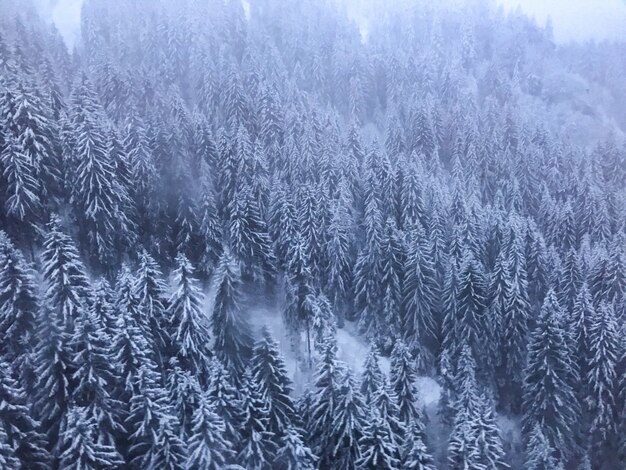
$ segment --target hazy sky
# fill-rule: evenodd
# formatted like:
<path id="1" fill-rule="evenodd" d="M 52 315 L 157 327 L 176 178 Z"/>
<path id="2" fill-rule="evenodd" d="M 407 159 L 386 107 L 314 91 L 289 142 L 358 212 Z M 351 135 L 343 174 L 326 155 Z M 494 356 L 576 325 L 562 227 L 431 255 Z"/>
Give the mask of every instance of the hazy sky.
<path id="1" fill-rule="evenodd" d="M 520 5 L 525 13 L 536 18 L 540 24 L 544 24 L 549 15 L 552 19 L 553 25 L 556 40 L 560 42 L 575 41 L 594 39 L 626 39 L 626 0 L 496 0 L 512 10 Z"/>
<path id="2" fill-rule="evenodd" d="M 572 40 L 605 39 L 626 38 L 626 0 L 496 0 L 509 9 L 515 9 L 519 4 L 525 13 L 536 18 L 540 24 L 544 24 L 549 15 L 552 18 L 555 36 L 558 42 L 566 42 Z M 80 8 L 83 0 L 36 0 L 42 7 L 43 14 L 55 23 L 71 49 L 80 29 Z"/>

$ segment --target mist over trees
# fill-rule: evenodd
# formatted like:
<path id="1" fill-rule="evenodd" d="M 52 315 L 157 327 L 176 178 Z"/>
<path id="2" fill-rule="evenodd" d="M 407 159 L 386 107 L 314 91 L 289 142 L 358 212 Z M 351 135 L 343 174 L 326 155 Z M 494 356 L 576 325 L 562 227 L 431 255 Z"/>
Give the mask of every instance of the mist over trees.
<path id="1" fill-rule="evenodd" d="M 418 4 L 405 11 L 362 9 L 359 24 L 349 6 L 318 0 L 159 0 L 84 0 L 80 38 L 72 51 L 29 1 L 3 0 L 0 13 L 0 467 L 8 469 L 475 469 L 618 469 L 626 467 L 626 97 L 626 43 L 555 45 L 550 27 L 540 27 L 519 13 L 508 15 L 487 1 L 453 7 Z M 358 371 L 341 360 L 337 338 L 341 330 L 354 332 L 371 347 Z M 269 305 L 286 329 L 288 339 L 280 344 L 269 328 L 254 328 L 254 304 Z M 436 379 L 441 393 L 434 409 L 425 409 L 420 378 Z M 301 373 L 295 378 L 285 355 Z"/>

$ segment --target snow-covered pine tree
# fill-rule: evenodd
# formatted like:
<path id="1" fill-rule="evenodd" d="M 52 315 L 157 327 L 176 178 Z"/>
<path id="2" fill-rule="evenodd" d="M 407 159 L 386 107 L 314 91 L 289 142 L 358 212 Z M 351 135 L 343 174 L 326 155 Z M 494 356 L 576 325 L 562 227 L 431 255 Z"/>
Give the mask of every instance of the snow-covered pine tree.
<path id="1" fill-rule="evenodd" d="M 189 450 L 185 468 L 201 468 L 209 470 L 219 470 L 232 461 L 233 457 L 232 453 L 233 443 L 228 441 L 224 436 L 226 429 L 223 419 L 217 414 L 211 400 L 207 395 L 202 393 L 199 399 L 196 410 L 194 411 L 192 423 L 192 431 L 189 438 Z"/>
<path id="2" fill-rule="evenodd" d="M 209 355 L 209 322 L 203 310 L 203 296 L 194 275 L 194 270 L 191 264 L 185 256 L 181 254 L 177 258 L 177 268 L 173 274 L 173 293 L 168 303 L 169 322 L 172 329 L 171 336 L 173 344 L 173 353 L 177 355 L 182 367 L 196 376 L 201 383 L 206 384 L 208 379 L 207 362 Z"/>
<path id="3" fill-rule="evenodd" d="M 211 374 L 211 378 L 208 391 L 209 400 L 215 408 L 216 413 L 224 420 L 225 431 L 224 438 L 234 446 L 240 440 L 239 429 L 241 418 L 241 411 L 237 397 L 237 390 L 234 386 L 230 375 L 228 371 L 220 361 L 213 359 L 210 366 Z"/>
<path id="4" fill-rule="evenodd" d="M 392 352 L 391 359 L 390 378 L 391 386 L 397 397 L 399 409 L 398 419 L 406 426 L 413 424 L 419 432 L 423 432 L 425 423 L 425 416 L 420 407 L 421 405 L 416 384 L 417 375 L 414 366 L 414 362 L 408 349 L 402 340 L 396 340 L 395 346 Z"/>
<path id="5" fill-rule="evenodd" d="M 400 468 L 400 463 L 396 456 L 398 455 L 398 450 L 390 434 L 390 430 L 379 414 L 375 410 L 368 418 L 368 420 L 363 429 L 363 433 L 359 440 L 359 445 L 362 450 L 361 456 L 356 462 L 356 468 L 361 469 L 370 469 L 374 468 L 382 470 L 392 470 Z"/>
<path id="6" fill-rule="evenodd" d="M 361 378 L 361 382 L 360 391 L 363 396 L 364 402 L 368 405 L 372 404 L 382 384 L 383 376 L 379 363 L 379 358 L 375 346 L 371 346 L 363 366 L 363 372 Z"/>
<path id="7" fill-rule="evenodd" d="M 87 310 L 76 322 L 76 327 L 70 342 L 70 346 L 73 353 L 73 362 L 77 365 L 72 377 L 74 387 L 71 399 L 73 405 L 81 407 L 86 415 L 87 419 L 92 420 L 97 428 L 98 442 L 103 444 L 112 445 L 119 432 L 123 430 L 121 413 L 122 409 L 121 403 L 114 398 L 112 394 L 118 386 L 118 377 L 110 350 L 111 338 L 98 323 Z"/>
<path id="8" fill-rule="evenodd" d="M 578 412 L 577 400 L 572 385 L 572 378 L 577 375 L 576 367 L 571 358 L 563 323 L 563 313 L 554 291 L 550 290 L 545 299 L 537 325 L 531 334 L 528 352 L 528 364 L 525 372 L 523 414 L 523 424 L 525 432 L 529 434 L 535 426 L 539 425 L 551 446 L 564 458 L 569 458 L 574 448 Z"/>
<path id="9" fill-rule="evenodd" d="M 412 425 L 406 434 L 401 454 L 401 468 L 409 470 L 434 470 L 436 469 L 434 460 L 424 443 L 420 432 Z"/>
<path id="10" fill-rule="evenodd" d="M 75 245 L 71 238 L 63 232 L 60 217 L 52 216 L 47 228 L 48 229 L 44 242 L 44 249 L 41 256 L 43 276 L 46 286 L 44 302 L 44 306 L 50 321 L 55 322 L 67 332 L 71 332 L 76 319 L 82 316 L 88 305 L 90 290 L 86 270 L 81 260 Z"/>
<path id="11" fill-rule="evenodd" d="M 45 435 L 40 432 L 40 423 L 33 418 L 33 410 L 26 393 L 20 383 L 12 377 L 11 367 L 4 361 L 0 361 L 0 400 L 2 404 L 0 411 L 0 427 L 4 436 L 6 446 L 10 449 L 10 454 L 19 461 L 23 468 L 31 468 L 35 470 L 46 470 L 50 464 L 50 458 L 47 448 L 48 443 Z"/>
<path id="12" fill-rule="evenodd" d="M 282 436 L 272 465 L 276 470 L 312 470 L 316 469 L 317 458 L 305 444 L 299 431 L 293 426 L 287 427 Z"/>
<path id="13" fill-rule="evenodd" d="M 331 428 L 327 431 L 330 435 L 330 439 L 333 444 L 332 449 L 332 463 L 342 468 L 355 468 L 362 456 L 361 440 L 364 434 L 365 423 L 368 419 L 362 397 L 358 389 L 358 385 L 351 371 L 347 370 L 343 374 L 340 381 L 332 419 Z"/>
<path id="14" fill-rule="evenodd" d="M 167 311 L 169 307 L 167 291 L 167 287 L 158 264 L 150 254 L 145 250 L 140 253 L 139 260 L 139 266 L 133 281 L 132 295 L 138 300 L 138 325 L 145 330 L 150 347 L 153 349 L 157 362 L 161 363 L 166 360 L 165 356 L 170 349 L 170 339 L 167 331 L 168 319 Z"/>
<path id="15" fill-rule="evenodd" d="M 594 311 L 590 319 L 589 340 L 590 349 L 587 361 L 589 368 L 587 375 L 589 394 L 586 400 L 586 407 L 591 418 L 590 436 L 590 450 L 593 464 L 599 466 L 609 463 L 616 453 L 616 425 L 617 421 L 616 410 L 616 398 L 615 394 L 617 381 L 616 367 L 620 351 L 620 344 L 614 310 L 611 304 L 604 302 Z"/>
<path id="16" fill-rule="evenodd" d="M 98 438 L 98 426 L 94 417 L 85 408 L 74 406 L 68 410 L 63 429 L 61 447 L 62 451 L 59 461 L 59 468 L 81 470 L 104 468 L 114 469 L 123 468 L 124 462 L 118 451 L 112 445 L 100 442 Z"/>
<path id="17" fill-rule="evenodd" d="M 72 160 L 75 164 L 72 168 L 73 174 L 70 199 L 81 237 L 89 256 L 94 258 L 105 267 L 113 266 L 117 261 L 114 256 L 128 249 L 128 241 L 133 238 L 130 231 L 132 226 L 125 212 L 130 205 L 126 191 L 118 179 L 107 145 L 103 113 L 88 78 L 84 74 L 76 86 L 72 99 L 72 121 L 75 134 L 75 139 Z"/>
<path id="18" fill-rule="evenodd" d="M 428 352 L 429 356 L 433 356 L 438 346 L 438 329 L 435 319 L 437 300 L 439 289 L 437 285 L 434 264 L 423 230 L 415 229 L 409 233 L 408 254 L 406 261 L 403 289 L 404 293 L 401 314 L 403 318 L 402 325 L 402 331 L 410 350 L 423 355 Z M 427 363 L 432 363 L 431 359 Z"/>
<path id="19" fill-rule="evenodd" d="M 3 339 L 0 343 L 0 353 L 8 362 L 17 364 L 24 360 L 36 328 L 36 322 L 39 311 L 38 300 L 36 294 L 36 284 L 35 275 L 32 269 L 25 260 L 21 252 L 16 249 L 5 232 L 0 231 L 0 335 Z"/>
<path id="20" fill-rule="evenodd" d="M 557 461 L 555 457 L 555 451 L 543 433 L 539 424 L 535 424 L 532 429 L 527 440 L 525 465 L 528 470 L 551 470 L 557 468 Z"/>
<path id="21" fill-rule="evenodd" d="M 292 385 L 283 359 L 278 350 L 278 345 L 271 336 L 267 328 L 263 328 L 261 337 L 256 343 L 251 360 L 251 372 L 258 389 L 260 396 L 267 408 L 268 430 L 273 433 L 277 442 L 289 426 L 295 422 L 295 406 L 291 397 Z"/>
<path id="22" fill-rule="evenodd" d="M 276 451 L 275 436 L 269 429 L 269 420 L 267 404 L 261 395 L 258 384 L 249 369 L 245 369 L 243 380 L 242 379 L 241 400 L 240 406 L 242 418 L 239 429 L 241 438 L 239 442 L 237 460 L 244 468 L 252 470 L 262 470 L 266 468 L 269 462 L 272 462 Z"/>
<path id="23" fill-rule="evenodd" d="M 245 368 L 245 363 L 251 356 L 253 344 L 253 340 L 241 309 L 241 283 L 239 266 L 227 248 L 222 255 L 216 275 L 216 290 L 212 321 L 212 330 L 215 343 L 214 347 L 216 356 L 229 371 L 236 382 L 240 380 Z"/>

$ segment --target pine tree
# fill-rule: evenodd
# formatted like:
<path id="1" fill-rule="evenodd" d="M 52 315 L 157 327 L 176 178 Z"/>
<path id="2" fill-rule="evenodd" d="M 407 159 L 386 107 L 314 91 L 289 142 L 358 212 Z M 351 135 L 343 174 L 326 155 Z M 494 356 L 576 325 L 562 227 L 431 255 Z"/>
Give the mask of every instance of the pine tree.
<path id="1" fill-rule="evenodd" d="M 360 443 L 363 437 L 366 419 L 364 404 L 355 379 L 350 371 L 346 371 L 343 375 L 340 382 L 331 425 L 329 432 L 333 443 L 332 454 L 332 462 L 342 468 L 355 468 L 362 456 Z"/>
<path id="2" fill-rule="evenodd" d="M 414 424 L 420 433 L 424 431 L 424 415 L 420 407 L 418 392 L 415 384 L 417 377 L 413 364 L 413 360 L 405 344 L 401 340 L 397 340 L 393 352 L 392 351 L 390 374 L 391 386 L 397 397 L 399 408 L 399 420 L 406 425 Z"/>
<path id="3" fill-rule="evenodd" d="M 150 338 L 148 330 L 142 316 L 142 309 L 139 298 L 135 293 L 134 281 L 128 270 L 122 270 L 117 281 L 115 299 L 115 312 L 117 316 L 115 323 L 113 341 L 114 361 L 119 377 L 120 385 L 115 397 L 127 404 L 133 388 L 133 382 L 141 367 L 146 367 L 154 371 L 157 367 L 149 340 Z"/>
<path id="4" fill-rule="evenodd" d="M 224 438 L 225 428 L 224 422 L 216 413 L 207 395 L 202 394 L 199 401 L 196 411 L 194 412 L 192 424 L 192 433 L 189 440 L 189 454 L 185 468 L 202 468 L 210 470 L 218 470 L 223 467 L 232 460 L 232 443 Z"/>
<path id="5" fill-rule="evenodd" d="M 591 346 L 589 336 L 589 332 L 591 328 L 591 322 L 595 315 L 595 310 L 589 290 L 586 283 L 582 283 L 574 304 L 570 323 L 568 327 L 572 337 L 574 352 L 579 371 L 581 377 L 587 377 L 590 367 L 589 363 Z"/>
<path id="6" fill-rule="evenodd" d="M 593 461 L 597 464 L 608 462 L 610 456 L 615 454 L 615 426 L 617 421 L 615 392 L 617 379 L 616 372 L 616 366 L 620 349 L 614 312 L 611 304 L 602 303 L 590 320 L 589 341 L 590 346 L 588 363 L 589 369 L 587 377 L 590 392 L 587 398 L 587 405 L 592 419 L 590 432 Z"/>
<path id="7" fill-rule="evenodd" d="M 0 441 L 10 448 L 10 454 L 19 461 L 24 468 L 31 468 L 37 470 L 45 470 L 50 464 L 46 437 L 40 433 L 40 423 L 33 418 L 33 412 L 24 390 L 16 379 L 12 377 L 10 366 L 5 362 L 1 360 L 0 365 L 0 414 L 0 431 L 4 435 L 0 437 Z M 14 468 L 22 468 L 17 466 Z"/>
<path id="8" fill-rule="evenodd" d="M 85 268 L 81 261 L 77 250 L 71 238 L 62 231 L 60 218 L 53 216 L 48 226 L 48 232 L 44 241 L 44 249 L 41 256 L 43 275 L 46 284 L 45 299 L 45 307 L 52 321 L 63 325 L 68 332 L 72 331 L 75 320 L 82 315 L 86 308 L 89 300 L 89 284 Z"/>
<path id="9" fill-rule="evenodd" d="M 427 348 L 433 354 L 437 345 L 437 327 L 435 321 L 438 289 L 435 281 L 436 277 L 434 264 L 430 254 L 430 248 L 425 241 L 424 233 L 419 230 L 415 230 L 410 233 L 409 240 L 408 256 L 406 260 L 405 275 L 403 288 L 404 292 L 404 298 L 402 308 L 402 314 L 404 318 L 402 325 L 405 338 L 411 350 L 417 351 L 421 348 Z"/>
<path id="10" fill-rule="evenodd" d="M 527 469 L 532 470 L 551 470 L 557 468 L 557 461 L 554 455 L 554 450 L 547 439 L 544 435 L 539 424 L 535 424 L 529 436 L 527 443 L 526 457 L 525 464 Z"/>
<path id="11" fill-rule="evenodd" d="M 143 364 L 134 378 L 132 383 L 133 393 L 130 403 L 130 412 L 126 420 L 126 425 L 129 432 L 129 461 L 133 465 L 156 470 L 160 468 L 175 469 L 182 468 L 185 458 L 183 445 L 179 437 L 178 431 L 168 398 L 166 390 L 160 385 L 161 381 L 160 373 Z"/>
<path id="12" fill-rule="evenodd" d="M 352 276 L 352 267 L 354 263 L 354 249 L 351 234 L 353 227 L 353 221 L 350 215 L 345 185 L 344 183 L 341 187 L 339 198 L 334 207 L 328 231 L 327 258 L 329 262 L 328 273 L 328 285 L 327 289 L 329 297 L 337 312 L 341 316 L 346 305 L 350 299 L 351 290 L 353 281 Z"/>
<path id="13" fill-rule="evenodd" d="M 295 407 L 290 395 L 292 391 L 292 385 L 288 375 L 284 361 L 278 350 L 278 345 L 271 336 L 267 328 L 263 328 L 261 339 L 256 343 L 251 361 L 251 370 L 261 398 L 266 403 L 268 419 L 268 428 L 278 439 L 295 420 Z"/>
<path id="14" fill-rule="evenodd" d="M 73 360 L 77 366 L 72 376 L 75 385 L 72 396 L 72 402 L 77 406 L 82 407 L 87 414 L 88 419 L 92 419 L 97 428 L 100 437 L 98 442 L 110 444 L 114 441 L 114 436 L 123 429 L 120 417 L 121 403 L 112 397 L 111 392 L 116 389 L 118 377 L 112 363 L 112 356 L 109 350 L 111 339 L 88 312 L 77 321 L 75 332 L 69 343 L 74 354 Z"/>
<path id="15" fill-rule="evenodd" d="M 15 470 L 19 469 L 21 464 L 20 460 L 16 456 L 13 447 L 9 444 L 7 436 L 5 431 L 2 425 L 0 425 L 0 466 L 8 470 Z"/>
<path id="16" fill-rule="evenodd" d="M 411 426 L 405 439 L 404 446 L 402 451 L 401 468 L 409 470 L 435 470 L 435 465 L 434 460 L 423 441 L 421 435 L 414 426 Z"/>
<path id="17" fill-rule="evenodd" d="M 31 220 L 36 220 L 40 215 L 42 208 L 40 183 L 37 179 L 35 166 L 28 156 L 17 138 L 6 130 L 4 139 L 5 145 L 0 155 L 0 159 L 3 169 L 2 176 L 8 183 L 6 190 L 7 197 L 5 203 L 5 209 L 7 214 L 16 218 L 20 221 Z"/>
<path id="18" fill-rule="evenodd" d="M 386 223 L 386 229 L 383 236 L 381 259 L 382 265 L 380 284 L 383 294 L 382 322 L 376 332 L 376 336 L 383 342 L 385 350 L 391 349 L 391 340 L 390 335 L 399 335 L 400 325 L 400 318 L 399 314 L 402 298 L 402 281 L 404 277 L 404 270 L 406 259 L 406 250 L 403 236 L 397 229 L 393 220 L 389 218 Z"/>
<path id="19" fill-rule="evenodd" d="M 466 251 L 459 272 L 458 296 L 456 301 L 459 326 L 457 344 L 459 344 L 461 338 L 469 345 L 478 364 L 478 369 L 482 374 L 489 375 L 489 370 L 493 366 L 491 358 L 494 349 L 493 340 L 486 332 L 493 332 L 493 327 L 486 311 L 487 289 L 482 268 L 470 251 Z"/>
<path id="20" fill-rule="evenodd" d="M 215 356 L 222 361 L 237 382 L 245 369 L 245 362 L 251 357 L 253 341 L 241 312 L 240 305 L 241 288 L 240 273 L 235 261 L 229 251 L 225 250 L 220 261 L 215 281 L 217 285 L 212 320 L 212 329 L 215 340 Z"/>
<path id="21" fill-rule="evenodd" d="M 218 215 L 216 198 L 212 186 L 206 183 L 203 189 L 202 199 L 200 205 L 200 221 L 199 232 L 203 245 L 203 251 L 200 264 L 202 272 L 209 275 L 215 269 L 222 253 L 222 244 L 223 238 L 221 222 Z M 207 182 L 210 178 L 205 174 L 204 178 Z"/>
<path id="22" fill-rule="evenodd" d="M 175 350 L 181 362 L 182 367 L 198 377 L 202 382 L 206 381 L 206 364 L 209 353 L 208 349 L 209 337 L 209 325 L 202 308 L 203 298 L 194 275 L 194 269 L 184 255 L 178 255 L 177 261 L 178 266 L 173 275 L 174 279 L 173 283 L 174 291 L 169 301 L 168 311 L 170 318 L 170 324 L 173 328 L 172 335 Z"/>
<path id="23" fill-rule="evenodd" d="M 122 468 L 124 463 L 120 455 L 113 446 L 98 441 L 97 436 L 98 432 L 95 420 L 86 409 L 74 405 L 68 412 L 62 435 L 62 452 L 59 463 L 60 468 L 78 470 L 95 470 L 101 468 Z"/>
<path id="24" fill-rule="evenodd" d="M 455 392 L 456 399 L 454 405 L 455 416 L 448 446 L 448 461 L 451 468 L 456 469 L 474 468 L 481 469 L 485 468 L 481 462 L 481 456 L 478 449 L 477 436 L 477 427 L 479 420 L 480 399 L 475 374 L 476 365 L 469 346 L 464 346 L 461 351 L 455 383 Z"/>
<path id="25" fill-rule="evenodd" d="M 552 289 L 547 294 L 538 323 L 530 338 L 527 368 L 525 372 L 524 393 L 524 428 L 526 433 L 530 433 L 536 424 L 540 425 L 550 445 L 564 456 L 568 457 L 573 449 L 576 418 L 578 414 L 576 397 L 572 388 L 572 380 L 576 375 L 575 366 L 570 358 L 570 352 L 562 322 L 563 314 L 555 293 Z"/>
<path id="26" fill-rule="evenodd" d="M 289 425 L 284 432 L 281 438 L 272 466 L 278 470 L 314 470 L 316 467 L 316 458 L 309 448 L 305 445 L 299 432 L 295 427 Z"/>
<path id="27" fill-rule="evenodd" d="M 108 150 L 102 119 L 100 106 L 97 102 L 93 89 L 84 74 L 75 90 L 72 99 L 72 117 L 75 139 L 73 158 L 76 165 L 73 169 L 73 181 L 70 201 L 74 208 L 82 240 L 87 244 L 89 254 L 94 254 L 99 262 L 106 267 L 117 261 L 111 258 L 121 246 L 116 243 L 119 239 L 126 241 L 133 239 L 131 232 L 132 226 L 125 211 L 130 205 L 125 188 L 121 185 L 114 170 L 114 163 Z"/>
<path id="28" fill-rule="evenodd" d="M 386 469 L 391 470 L 399 468 L 399 462 L 396 456 L 398 451 L 390 435 L 388 426 L 384 422 L 378 413 L 374 412 L 365 426 L 363 430 L 363 434 L 359 440 L 359 444 L 362 450 L 362 454 L 356 463 L 356 468 L 363 469 Z"/>
<path id="29" fill-rule="evenodd" d="M 36 382 L 34 388 L 35 397 L 34 404 L 36 415 L 41 422 L 41 430 L 47 434 L 49 448 L 56 457 L 60 449 L 60 427 L 71 400 L 73 385 L 72 374 L 75 369 L 72 352 L 69 346 L 70 337 L 53 318 L 41 318 L 41 326 L 37 336 L 46 339 L 39 342 L 35 351 L 35 372 Z"/>
<path id="30" fill-rule="evenodd" d="M 208 394 L 210 401 L 215 408 L 216 413 L 221 417 L 224 422 L 225 430 L 224 436 L 227 441 L 234 445 L 240 440 L 239 427 L 241 419 L 241 412 L 237 397 L 237 390 L 232 384 L 230 375 L 221 362 L 214 359 L 211 363 L 211 378 L 208 390 Z"/>
<path id="31" fill-rule="evenodd" d="M 241 438 L 238 459 L 241 465 L 248 469 L 259 470 L 266 468 L 267 464 L 272 461 L 275 454 L 274 434 L 268 430 L 268 410 L 265 402 L 258 392 L 258 386 L 249 369 L 245 370 L 243 381 L 242 399 L 240 405 L 242 412 L 242 421 L 240 427 Z"/>
<path id="32" fill-rule="evenodd" d="M 366 404 L 370 406 L 373 402 L 375 397 L 382 385 L 383 375 L 379 363 L 378 355 L 375 347 L 372 346 L 368 354 L 363 367 L 363 371 L 361 379 L 361 385 L 360 390 Z"/>
<path id="33" fill-rule="evenodd" d="M 382 217 L 377 200 L 371 194 L 366 203 L 364 219 L 366 241 L 364 247 L 358 255 L 354 269 L 355 295 L 355 309 L 361 330 L 371 337 L 377 337 L 377 333 L 385 331 L 385 327 L 377 328 L 383 321 L 379 313 L 382 307 L 382 299 L 384 294 L 379 283 L 382 277 Z"/>
<path id="34" fill-rule="evenodd" d="M 169 307 L 167 292 L 167 287 L 163 279 L 163 275 L 156 261 L 144 249 L 139 256 L 139 266 L 134 279 L 133 294 L 138 300 L 138 311 L 139 315 L 138 324 L 145 330 L 149 343 L 156 355 L 157 363 L 165 362 L 164 354 L 170 350 L 170 339 L 167 333 L 168 318 L 167 311 Z"/>
<path id="35" fill-rule="evenodd" d="M 492 406 L 484 396 L 480 396 L 478 415 L 478 421 L 474 423 L 473 430 L 476 436 L 476 442 L 477 452 L 480 457 L 479 460 L 483 467 L 489 469 L 507 469 L 511 467 L 505 462 L 505 453 L 503 449 L 503 445 Z"/>
<path id="36" fill-rule="evenodd" d="M 21 252 L 15 248 L 6 234 L 0 231 L 0 335 L 3 339 L 0 343 L 0 354 L 11 362 L 20 362 L 29 349 L 29 345 L 36 328 L 36 317 L 38 313 L 38 304 L 36 292 L 34 272 L 26 262 Z"/>
<path id="37" fill-rule="evenodd" d="M 308 434 L 312 440 L 312 450 L 320 458 L 319 466 L 327 465 L 332 461 L 334 453 L 331 431 L 333 419 L 336 413 L 336 404 L 339 392 L 341 373 L 336 357 L 336 344 L 332 338 L 327 338 L 322 347 L 321 357 L 317 369 L 315 377 L 315 391 L 312 397 L 310 423 Z"/>
<path id="38" fill-rule="evenodd" d="M 499 325 L 501 329 L 500 347 L 499 349 L 502 356 L 502 364 L 509 373 L 504 373 L 504 383 L 502 388 L 501 397 L 502 402 L 510 402 L 511 410 L 519 410 L 521 405 L 523 379 L 527 353 L 526 349 L 528 332 L 530 303 L 528 297 L 526 272 L 523 264 L 516 266 L 516 262 L 512 262 L 509 282 L 504 286 L 504 299 L 505 307 L 502 312 Z M 522 254 L 522 248 L 514 242 L 509 250 Z"/>

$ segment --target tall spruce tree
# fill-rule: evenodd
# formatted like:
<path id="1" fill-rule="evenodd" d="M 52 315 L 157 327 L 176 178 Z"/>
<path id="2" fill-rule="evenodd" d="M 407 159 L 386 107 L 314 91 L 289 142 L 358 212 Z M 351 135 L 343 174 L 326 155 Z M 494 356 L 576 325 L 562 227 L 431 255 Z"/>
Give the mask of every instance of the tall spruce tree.
<path id="1" fill-rule="evenodd" d="M 571 358 L 563 323 L 563 313 L 555 293 L 552 289 L 546 296 L 538 322 L 530 338 L 528 360 L 524 384 L 523 425 L 526 433 L 530 433 L 535 425 L 539 425 L 551 446 L 564 458 L 568 458 L 574 449 L 577 417 L 579 412 L 576 398 L 572 385 L 572 378 L 578 374 Z"/>

